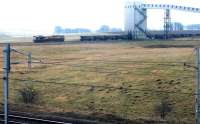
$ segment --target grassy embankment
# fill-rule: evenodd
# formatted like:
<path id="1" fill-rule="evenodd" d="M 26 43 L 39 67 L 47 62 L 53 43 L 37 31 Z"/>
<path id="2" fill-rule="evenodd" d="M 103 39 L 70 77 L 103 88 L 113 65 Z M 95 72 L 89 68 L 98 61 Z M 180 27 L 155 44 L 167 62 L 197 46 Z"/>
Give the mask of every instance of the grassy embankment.
<path id="1" fill-rule="evenodd" d="M 41 95 L 39 103 L 27 108 L 23 105 L 25 111 L 59 112 L 60 113 L 74 112 L 84 114 L 92 114 L 98 116 L 104 114 L 112 114 L 123 118 L 134 119 L 142 118 L 147 119 L 157 118 L 154 112 L 154 105 L 158 103 L 163 97 L 168 97 L 174 108 L 168 118 L 177 120 L 181 118 L 184 121 L 193 123 L 192 122 L 194 115 L 193 109 L 194 76 L 194 68 L 184 68 L 182 61 L 183 62 L 188 62 L 193 65 L 193 48 L 190 46 L 198 46 L 200 43 L 199 41 L 171 41 L 167 42 L 161 41 L 139 41 L 141 42 L 121 43 L 77 44 L 71 45 L 33 46 L 14 46 L 17 50 L 31 51 L 34 57 L 41 58 L 44 62 L 53 64 L 33 64 L 32 71 L 27 71 L 27 64 L 13 65 L 12 68 L 11 79 L 27 79 L 31 81 L 10 81 L 10 101 L 12 104 L 19 103 L 17 100 L 17 89 L 19 89 L 25 85 L 30 84 L 34 85 Z M 27 60 L 16 53 L 12 55 L 12 61 L 21 60 L 25 61 Z M 39 83 L 30 80 L 38 80 L 50 83 Z M 107 86 L 105 87 L 91 87 L 96 86 Z"/>

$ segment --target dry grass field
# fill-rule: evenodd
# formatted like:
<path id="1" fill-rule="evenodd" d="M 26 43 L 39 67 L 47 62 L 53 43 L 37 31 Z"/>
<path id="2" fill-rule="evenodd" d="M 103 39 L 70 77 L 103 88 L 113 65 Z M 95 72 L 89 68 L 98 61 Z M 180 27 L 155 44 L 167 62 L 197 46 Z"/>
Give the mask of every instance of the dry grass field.
<path id="1" fill-rule="evenodd" d="M 166 98 L 168 99 L 173 107 L 172 112 L 168 115 L 166 119 L 172 121 L 189 123 L 193 123 L 194 113 L 194 69 L 190 68 L 184 67 L 184 61 L 193 66 L 194 58 L 194 47 L 199 45 L 200 41 L 171 41 L 167 42 L 163 41 L 141 41 L 137 42 L 107 43 L 74 44 L 56 45 L 13 46 L 11 47 L 15 49 L 26 52 L 31 52 L 34 58 L 31 71 L 27 69 L 27 58 L 17 53 L 12 53 L 11 61 L 15 62 L 16 61 L 23 62 L 23 64 L 12 65 L 12 68 L 10 76 L 10 96 L 9 98 L 12 109 L 29 112 L 35 112 L 56 113 L 63 116 L 67 113 L 73 112 L 82 115 L 92 115 L 97 118 L 106 118 L 112 120 L 112 117 L 116 117 L 133 120 L 143 119 L 146 120 L 156 120 L 160 118 L 155 112 L 155 105 L 160 102 L 161 99 Z M 40 94 L 38 103 L 26 105 L 18 101 L 18 90 L 27 85 L 32 85 Z M 38 59 L 42 61 L 42 63 L 38 63 Z M 0 92 L 2 92 L 2 87 L 1 85 Z"/>

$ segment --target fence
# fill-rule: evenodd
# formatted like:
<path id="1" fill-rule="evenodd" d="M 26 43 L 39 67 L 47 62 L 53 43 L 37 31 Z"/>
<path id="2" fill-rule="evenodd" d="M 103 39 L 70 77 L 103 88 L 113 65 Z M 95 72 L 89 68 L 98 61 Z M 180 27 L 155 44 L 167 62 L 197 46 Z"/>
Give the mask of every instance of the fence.
<path id="1" fill-rule="evenodd" d="M 23 111 L 27 112 L 37 112 L 42 110 L 44 112 L 49 111 L 49 113 L 58 113 L 63 116 L 72 116 L 89 119 L 94 119 L 111 122 L 130 123 L 138 121 L 153 120 L 151 121 L 161 120 L 159 110 L 156 110 L 156 106 L 160 105 L 164 100 L 171 108 L 170 112 L 164 119 L 181 123 L 192 122 L 194 117 L 194 101 L 194 83 L 193 65 L 194 61 L 192 57 L 193 51 L 182 58 L 175 61 L 156 61 L 123 59 L 109 60 L 100 58 L 95 60 L 55 58 L 43 58 L 33 54 L 31 69 L 27 67 L 27 62 L 30 63 L 27 57 L 20 57 L 20 55 L 26 55 L 27 52 L 16 49 L 13 51 L 20 54 L 12 54 L 11 59 L 14 63 L 17 59 L 18 63 L 12 66 L 10 80 L 10 87 L 9 102 L 12 110 L 20 110 L 23 105 Z M 27 104 L 20 101 L 20 91 L 29 87 L 30 87 L 37 92 L 39 98 L 35 101 Z M 30 97 L 31 93 L 27 95 Z"/>

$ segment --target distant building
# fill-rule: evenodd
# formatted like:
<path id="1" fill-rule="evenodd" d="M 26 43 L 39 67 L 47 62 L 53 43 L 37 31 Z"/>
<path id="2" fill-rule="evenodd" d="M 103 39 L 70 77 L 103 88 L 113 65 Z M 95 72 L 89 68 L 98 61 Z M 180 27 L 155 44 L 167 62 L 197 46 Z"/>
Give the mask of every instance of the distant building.
<path id="1" fill-rule="evenodd" d="M 200 24 L 193 24 L 185 26 L 185 29 L 188 30 L 200 30 Z"/>
<path id="2" fill-rule="evenodd" d="M 184 26 L 180 23 L 178 22 L 174 22 L 172 23 L 171 24 L 171 30 L 174 31 L 180 31 L 184 30 Z"/>

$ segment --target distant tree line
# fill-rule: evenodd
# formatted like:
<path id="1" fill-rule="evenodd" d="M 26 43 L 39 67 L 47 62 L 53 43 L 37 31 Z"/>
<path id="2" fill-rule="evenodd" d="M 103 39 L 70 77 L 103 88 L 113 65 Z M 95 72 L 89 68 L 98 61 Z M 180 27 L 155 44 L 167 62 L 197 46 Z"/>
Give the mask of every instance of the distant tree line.
<path id="1" fill-rule="evenodd" d="M 57 34 L 62 34 L 77 33 L 88 33 L 93 32 L 89 29 L 85 28 L 77 28 L 73 29 L 69 28 L 64 28 L 60 26 L 56 26 L 54 29 L 54 33 Z M 106 25 L 102 25 L 98 30 L 94 31 L 95 32 L 105 33 L 106 32 L 120 32 L 123 30 L 120 28 L 110 28 L 110 27 Z"/>
<path id="2" fill-rule="evenodd" d="M 92 31 L 90 29 L 82 28 L 77 28 L 73 29 L 69 28 L 63 28 L 60 26 L 56 26 L 54 29 L 54 33 L 58 34 L 62 34 L 73 33 L 88 33 Z"/>
<path id="3" fill-rule="evenodd" d="M 111 32 L 122 32 L 122 29 L 120 28 L 111 28 L 107 25 L 103 25 L 95 32 L 102 32 L 100 33 Z"/>

